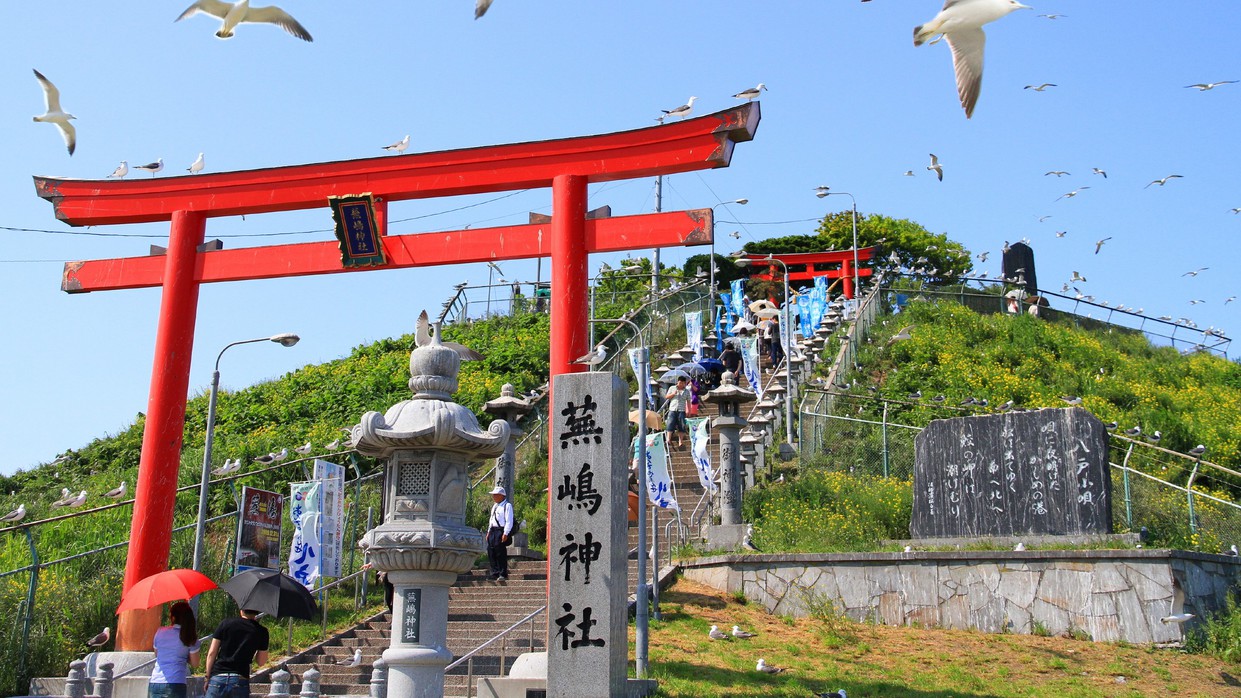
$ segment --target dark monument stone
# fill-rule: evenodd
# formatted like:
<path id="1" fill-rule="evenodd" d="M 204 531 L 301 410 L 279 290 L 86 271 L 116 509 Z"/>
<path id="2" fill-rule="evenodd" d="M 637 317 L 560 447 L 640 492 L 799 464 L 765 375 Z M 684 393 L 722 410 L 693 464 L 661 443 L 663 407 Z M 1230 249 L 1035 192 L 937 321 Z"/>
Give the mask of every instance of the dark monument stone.
<path id="1" fill-rule="evenodd" d="M 1112 534 L 1111 481 L 1107 457 L 1108 435 L 1102 422 L 1083 408 L 1070 408 L 935 420 L 917 436 L 911 535 L 915 538 L 1087 534 Z"/>
<path id="2" fill-rule="evenodd" d="M 1003 277 L 1012 279 L 1017 278 L 1023 280 L 1015 284 L 1031 295 L 1038 294 L 1038 289 L 1033 249 L 1020 241 L 1009 246 L 1007 251 L 1003 252 L 1002 264 Z"/>

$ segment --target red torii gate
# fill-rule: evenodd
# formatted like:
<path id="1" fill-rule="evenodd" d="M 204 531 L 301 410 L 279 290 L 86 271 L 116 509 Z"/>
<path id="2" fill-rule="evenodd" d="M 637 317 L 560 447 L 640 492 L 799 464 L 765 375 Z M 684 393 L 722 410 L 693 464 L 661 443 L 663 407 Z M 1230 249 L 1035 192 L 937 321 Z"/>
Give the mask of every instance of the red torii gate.
<path id="1" fill-rule="evenodd" d="M 57 219 L 78 227 L 171 220 L 165 255 L 66 263 L 61 288 L 69 293 L 162 286 L 154 361 L 123 589 L 167 567 L 199 288 L 204 283 L 551 256 L 551 375 L 586 370 L 570 362 L 589 349 L 587 253 L 711 243 L 714 225 L 710 209 L 587 220 L 587 184 L 729 166 L 734 143 L 752 140 L 761 117 L 757 102 L 694 119 L 617 133 L 536 142 L 192 176 L 126 180 L 77 180 L 35 176 L 36 194 L 52 202 Z M 203 251 L 206 218 L 325 207 L 330 197 L 370 193 L 376 198 L 375 219 L 381 236 L 385 229 L 389 201 L 506 191 L 551 186 L 553 215 L 550 223 L 380 237 L 388 263 L 378 267 L 343 267 L 336 241 L 223 250 Z M 117 650 L 148 649 L 160 618 L 157 610 L 125 612 L 118 622 Z"/>
<path id="2" fill-rule="evenodd" d="M 854 298 L 854 249 L 821 252 L 776 254 L 770 256 L 782 262 L 787 266 L 789 282 L 800 281 L 811 281 L 818 276 L 825 276 L 830 279 L 842 279 L 843 294 L 850 299 Z M 874 258 L 877 247 L 857 248 L 856 257 L 859 263 L 857 273 L 858 278 L 869 277 L 873 274 L 873 269 L 861 266 L 860 262 L 868 261 Z M 767 273 L 754 273 L 750 277 L 771 281 L 779 278 L 779 270 L 775 269 L 776 265 L 769 263 Z M 762 265 L 769 255 L 748 253 L 742 256 L 757 265 Z"/>

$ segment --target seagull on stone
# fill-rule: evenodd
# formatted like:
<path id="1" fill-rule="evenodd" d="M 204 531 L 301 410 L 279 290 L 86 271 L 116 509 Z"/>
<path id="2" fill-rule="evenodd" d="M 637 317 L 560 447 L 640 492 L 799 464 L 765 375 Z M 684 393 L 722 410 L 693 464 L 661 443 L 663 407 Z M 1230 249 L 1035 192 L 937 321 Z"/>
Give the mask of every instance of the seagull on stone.
<path id="1" fill-rule="evenodd" d="M 249 0 L 244 0 L 234 3 L 225 2 L 221 0 L 197 0 L 185 10 L 175 21 L 180 21 L 201 12 L 222 20 L 222 25 L 215 35 L 219 38 L 226 39 L 233 36 L 237 25 L 243 23 L 269 23 L 280 27 L 293 36 L 308 42 L 314 41 L 309 32 L 296 20 L 281 8 L 276 6 L 251 7 Z"/>
<path id="2" fill-rule="evenodd" d="M 1195 614 L 1187 613 L 1182 613 L 1178 614 L 1174 614 L 1160 618 L 1160 621 L 1165 624 L 1182 624 L 1196 617 Z"/>
<path id="3" fill-rule="evenodd" d="M 939 181 L 943 181 L 943 169 L 938 160 L 937 156 L 934 153 L 930 154 L 931 164 L 926 167 L 927 170 L 935 172 Z"/>
<path id="4" fill-rule="evenodd" d="M 205 165 L 204 153 L 200 152 L 195 160 L 186 170 L 192 174 L 198 174 L 204 169 Z"/>
<path id="5" fill-rule="evenodd" d="M 742 548 L 751 552 L 762 552 L 753 544 L 753 525 L 748 523 L 742 537 L 741 546 Z"/>
<path id="6" fill-rule="evenodd" d="M 99 633 L 86 642 L 86 646 L 93 649 L 101 647 L 107 643 L 110 639 L 110 627 L 105 627 L 102 632 Z"/>
<path id="7" fill-rule="evenodd" d="M 44 114 L 32 117 L 35 122 L 46 123 L 51 123 L 57 126 L 68 149 L 68 153 L 72 156 L 76 147 L 76 131 L 70 121 L 77 118 L 73 115 L 62 110 L 60 102 L 60 94 L 58 88 L 36 69 L 33 71 L 43 90 L 46 109 Z"/>
<path id="8" fill-rule="evenodd" d="M 459 343 L 450 341 L 443 341 L 441 329 L 439 322 L 432 324 L 427 313 L 424 309 L 416 320 L 415 333 L 415 347 L 431 346 L 438 337 L 439 344 L 454 351 L 462 361 L 475 361 L 484 359 L 483 355 Z"/>
<path id="9" fill-rule="evenodd" d="M 1143 188 L 1148 188 L 1153 185 L 1157 184 L 1162 187 L 1166 184 L 1168 180 L 1178 178 L 1183 178 L 1181 175 L 1173 174 L 1160 179 L 1153 180 Z"/>
<path id="10" fill-rule="evenodd" d="M 1073 406 L 1082 404 L 1082 398 L 1079 396 L 1061 396 L 1060 399 L 1069 405 Z"/>
<path id="11" fill-rule="evenodd" d="M 149 163 L 145 165 L 135 166 L 135 169 L 139 169 L 149 171 L 152 177 L 163 169 L 164 165 L 161 157 L 157 161 Z"/>
<path id="12" fill-rule="evenodd" d="M 115 178 L 122 179 L 128 174 L 129 168 L 126 160 L 122 160 L 112 174 L 108 175 L 108 178 Z"/>
<path id="13" fill-rule="evenodd" d="M 361 648 L 355 648 L 353 655 L 338 661 L 336 665 L 347 667 L 355 667 L 361 664 L 362 651 Z"/>
<path id="14" fill-rule="evenodd" d="M 757 671 L 768 674 L 774 674 L 786 671 L 787 669 L 767 664 L 763 658 L 757 660 L 756 669 Z"/>
<path id="15" fill-rule="evenodd" d="M 1225 81 L 1207 83 L 1201 83 L 1185 86 L 1185 88 L 1195 88 L 1201 91 L 1207 91 L 1213 89 L 1218 86 L 1226 84 L 1233 84 L 1239 82 L 1236 80 L 1227 80 Z"/>
<path id="16" fill-rule="evenodd" d="M 1113 238 L 1110 236 L 1096 241 L 1095 246 L 1095 254 L 1097 255 L 1101 249 L 1102 246 L 1108 241 Z"/>
<path id="17" fill-rule="evenodd" d="M 756 637 L 756 634 L 751 632 L 741 630 L 737 625 L 732 626 L 731 634 L 734 638 L 745 639 Z"/>
<path id="18" fill-rule="evenodd" d="M 476 0 L 475 15 L 476 20 L 482 17 L 488 10 L 494 0 Z"/>
<path id="19" fill-rule="evenodd" d="M 1018 552 L 1027 550 L 1023 542 L 1019 542 L 1014 546 L 1013 550 Z"/>
<path id="20" fill-rule="evenodd" d="M 572 361 L 573 364 L 596 366 L 603 362 L 607 356 L 607 351 L 605 345 L 599 343 L 594 350 Z"/>
<path id="21" fill-rule="evenodd" d="M 406 134 L 402 140 L 383 147 L 382 149 L 400 154 L 402 154 L 408 147 L 410 140 L 410 135 Z"/>
<path id="22" fill-rule="evenodd" d="M 0 518 L 0 523 L 15 523 L 21 521 L 27 513 L 24 504 L 19 504 L 18 508 L 11 511 Z"/>
<path id="23" fill-rule="evenodd" d="M 671 110 L 661 110 L 665 116 L 663 118 L 675 116 L 679 117 L 683 119 L 692 113 L 693 105 L 694 101 L 698 98 L 691 96 L 686 104 L 682 105 Z"/>
<path id="24" fill-rule="evenodd" d="M 986 37 L 981 26 L 1003 17 L 1016 10 L 1030 8 L 1014 0 L 946 0 L 942 9 L 931 21 L 914 28 L 914 46 L 920 46 L 930 38 L 932 44 L 945 37 L 951 48 L 959 98 L 967 118 L 971 117 L 979 96 L 982 78 Z"/>
<path id="25" fill-rule="evenodd" d="M 754 87 L 749 88 L 733 95 L 734 98 L 740 99 L 744 99 L 748 102 L 760 96 L 761 91 L 767 90 L 767 89 L 764 83 L 760 83 Z"/>
<path id="26" fill-rule="evenodd" d="M 729 636 L 725 633 L 719 630 L 717 625 L 711 625 L 708 635 L 711 640 L 728 640 Z"/>
<path id="27" fill-rule="evenodd" d="M 118 499 L 124 496 L 127 487 L 126 482 L 122 481 L 119 486 L 110 490 L 104 494 L 104 496 L 113 499 Z"/>

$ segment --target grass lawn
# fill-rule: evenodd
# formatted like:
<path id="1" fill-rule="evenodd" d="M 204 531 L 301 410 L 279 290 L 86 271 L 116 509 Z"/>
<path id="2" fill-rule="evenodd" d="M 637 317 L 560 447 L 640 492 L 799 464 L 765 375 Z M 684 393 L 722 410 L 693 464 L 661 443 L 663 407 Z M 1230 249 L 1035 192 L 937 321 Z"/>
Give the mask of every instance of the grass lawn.
<path id="1" fill-rule="evenodd" d="M 770 615 L 758 605 L 740 603 L 735 597 L 683 578 L 661 594 L 662 620 L 651 623 L 649 654 L 650 674 L 661 683 L 658 695 L 676 698 L 709 698 L 717 696 L 806 697 L 844 687 L 850 698 L 877 697 L 937 698 L 960 697 L 1082 698 L 1100 696 L 1241 696 L 1241 666 L 1178 650 L 1035 636 L 986 634 L 982 632 L 866 625 L 840 619 L 795 619 Z M 707 634 L 712 624 L 727 632 L 735 625 L 758 634 L 749 640 L 711 641 Z M 761 674 L 754 669 L 758 659 L 787 671 L 774 675 Z"/>

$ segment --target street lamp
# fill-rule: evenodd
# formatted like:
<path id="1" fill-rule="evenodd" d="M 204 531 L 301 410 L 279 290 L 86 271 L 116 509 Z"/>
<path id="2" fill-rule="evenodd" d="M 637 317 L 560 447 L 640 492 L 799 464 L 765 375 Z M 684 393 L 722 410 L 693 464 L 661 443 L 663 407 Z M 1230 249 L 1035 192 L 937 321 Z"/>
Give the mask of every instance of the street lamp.
<path id="1" fill-rule="evenodd" d="M 788 383 L 785 392 L 785 416 L 786 444 L 792 447 L 792 422 L 791 418 L 792 390 L 792 373 L 788 368 L 792 349 L 791 344 L 791 314 L 789 310 L 789 298 L 788 269 L 786 264 L 771 254 L 760 260 L 743 257 L 734 260 L 735 265 L 739 267 L 749 267 L 760 261 L 769 264 L 780 264 L 784 271 L 784 306 L 785 321 L 781 323 L 782 339 L 786 369 L 786 379 Z"/>
<path id="2" fill-rule="evenodd" d="M 488 297 L 487 301 L 486 312 L 487 317 L 490 317 L 491 304 L 492 294 L 493 274 L 500 274 L 503 278 L 503 273 L 496 263 L 490 261 L 486 263 L 489 268 Z"/>
<path id="3" fill-rule="evenodd" d="M 290 332 L 277 335 L 233 342 L 225 346 L 217 356 L 213 374 L 209 402 L 199 500 L 192 568 L 196 571 L 201 571 L 207 513 L 207 500 L 215 421 L 215 413 L 218 395 L 220 374 L 219 367 L 220 360 L 225 352 L 231 347 L 243 344 L 271 341 L 290 348 L 300 340 L 299 336 Z"/>
<path id="4" fill-rule="evenodd" d="M 635 331 L 639 344 L 639 365 L 637 378 L 638 390 L 638 479 L 639 495 L 638 518 L 638 546 L 635 631 L 635 670 L 638 678 L 645 678 L 648 667 L 649 620 L 647 574 L 647 553 L 646 522 L 647 514 L 646 447 L 647 425 L 646 421 L 649 366 L 649 352 L 639 326 L 627 318 L 607 319 L 590 319 L 591 323 L 615 323 L 628 325 Z"/>
<path id="5" fill-rule="evenodd" d="M 709 264 L 710 284 L 708 311 L 708 322 L 712 323 L 712 327 L 715 320 L 715 298 L 716 294 L 715 271 L 715 237 L 713 229 L 711 239 L 711 248 Z M 735 199 L 731 202 L 725 202 L 712 206 L 712 211 L 721 206 L 727 206 L 731 204 L 744 205 L 748 204 L 748 198 Z M 713 227 L 714 229 L 714 215 L 713 217 Z"/>
<path id="6" fill-rule="evenodd" d="M 820 187 L 816 189 L 816 196 L 820 198 L 832 195 L 842 195 L 849 196 L 852 202 L 852 241 L 854 259 L 853 270 L 854 283 L 853 284 L 853 294 L 855 302 L 859 292 L 858 255 L 857 222 L 857 208 L 856 201 L 852 194 L 845 192 L 830 192 L 828 187 Z"/>

